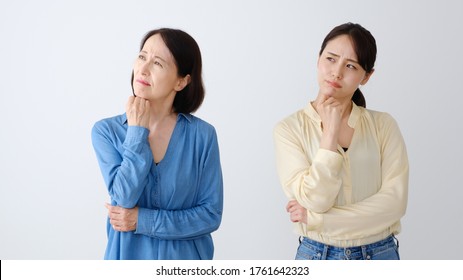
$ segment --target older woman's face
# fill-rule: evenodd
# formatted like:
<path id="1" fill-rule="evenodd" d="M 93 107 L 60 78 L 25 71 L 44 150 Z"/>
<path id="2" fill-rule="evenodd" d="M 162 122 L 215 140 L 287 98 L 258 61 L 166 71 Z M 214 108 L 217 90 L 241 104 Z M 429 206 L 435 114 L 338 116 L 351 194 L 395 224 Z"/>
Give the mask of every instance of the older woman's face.
<path id="1" fill-rule="evenodd" d="M 155 34 L 146 41 L 134 64 L 133 70 L 134 74 L 133 85 L 135 95 L 149 100 L 158 101 L 165 101 L 165 100 L 173 102 L 176 92 L 179 91 L 178 85 L 181 79 L 177 73 L 177 68 L 173 57 L 163 40 L 159 34 Z"/>
<path id="2" fill-rule="evenodd" d="M 319 58 L 318 63 L 318 81 L 320 89 L 320 93 L 340 99 L 345 98 L 351 98 L 357 88 L 367 82 L 369 78 L 365 71 L 358 62 L 356 53 L 351 40 L 349 36 L 345 35 L 341 35 L 329 41 Z"/>

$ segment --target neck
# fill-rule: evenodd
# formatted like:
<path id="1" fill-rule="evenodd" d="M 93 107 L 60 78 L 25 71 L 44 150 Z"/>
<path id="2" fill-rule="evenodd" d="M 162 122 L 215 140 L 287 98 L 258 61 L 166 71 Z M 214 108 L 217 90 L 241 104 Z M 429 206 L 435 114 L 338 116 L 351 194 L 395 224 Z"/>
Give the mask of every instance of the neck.
<path id="1" fill-rule="evenodd" d="M 347 118 L 349 117 L 352 110 L 353 104 L 352 106 L 353 101 L 351 100 L 349 100 L 345 103 L 343 103 L 343 114 L 342 118 Z"/>
<path id="2" fill-rule="evenodd" d="M 156 103 L 152 103 L 151 108 L 150 126 L 155 126 L 160 123 L 171 118 L 176 118 L 176 114 L 172 105 L 170 103 L 168 106 L 161 104 Z"/>

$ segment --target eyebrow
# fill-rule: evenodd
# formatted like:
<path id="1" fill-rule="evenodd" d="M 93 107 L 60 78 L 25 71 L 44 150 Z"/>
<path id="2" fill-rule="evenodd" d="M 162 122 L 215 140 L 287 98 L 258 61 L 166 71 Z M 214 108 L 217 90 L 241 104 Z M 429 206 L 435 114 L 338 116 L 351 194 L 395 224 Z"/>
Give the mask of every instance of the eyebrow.
<path id="1" fill-rule="evenodd" d="M 332 56 L 339 57 L 341 56 L 334 53 L 330 52 L 326 52 Z M 359 64 L 359 62 L 353 59 L 349 59 L 348 57 L 347 61 L 353 62 L 357 64 Z"/>
<path id="2" fill-rule="evenodd" d="M 156 55 L 154 57 L 159 59 L 166 63 L 167 63 L 167 61 L 161 57 Z M 142 50 L 139 52 L 146 54 L 148 54 L 146 51 Z"/>

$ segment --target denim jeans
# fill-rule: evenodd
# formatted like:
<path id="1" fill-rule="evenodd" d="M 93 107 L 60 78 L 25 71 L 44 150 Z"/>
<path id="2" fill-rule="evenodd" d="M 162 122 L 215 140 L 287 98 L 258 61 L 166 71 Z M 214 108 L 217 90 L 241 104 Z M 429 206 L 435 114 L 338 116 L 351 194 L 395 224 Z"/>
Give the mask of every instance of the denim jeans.
<path id="1" fill-rule="evenodd" d="M 303 237 L 298 248 L 296 256 L 296 260 L 399 260 L 398 243 L 397 239 L 392 235 L 384 239 L 375 243 L 354 247 L 347 247 L 347 248 L 331 246 Z"/>

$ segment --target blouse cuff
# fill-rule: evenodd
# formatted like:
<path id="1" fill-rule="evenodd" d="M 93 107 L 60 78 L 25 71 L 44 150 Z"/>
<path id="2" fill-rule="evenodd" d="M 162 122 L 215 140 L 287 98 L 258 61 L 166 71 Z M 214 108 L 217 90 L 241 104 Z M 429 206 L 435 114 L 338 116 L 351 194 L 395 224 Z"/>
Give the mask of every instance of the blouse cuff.
<path id="1" fill-rule="evenodd" d="M 155 215 L 154 210 L 143 208 L 139 208 L 138 211 L 138 217 L 137 224 L 135 232 L 135 234 L 153 235 L 154 229 L 154 225 L 153 220 L 154 222 L 154 218 L 153 216 Z"/>
<path id="2" fill-rule="evenodd" d="M 128 126 L 126 136 L 124 143 L 125 144 L 132 144 L 141 142 L 146 140 L 149 134 L 149 130 L 147 128 L 139 126 Z"/>
<path id="3" fill-rule="evenodd" d="M 325 149 L 319 149 L 313 161 L 316 162 L 321 162 L 330 170 L 341 170 L 343 161 L 343 159 L 342 155 L 337 152 L 335 152 Z"/>

